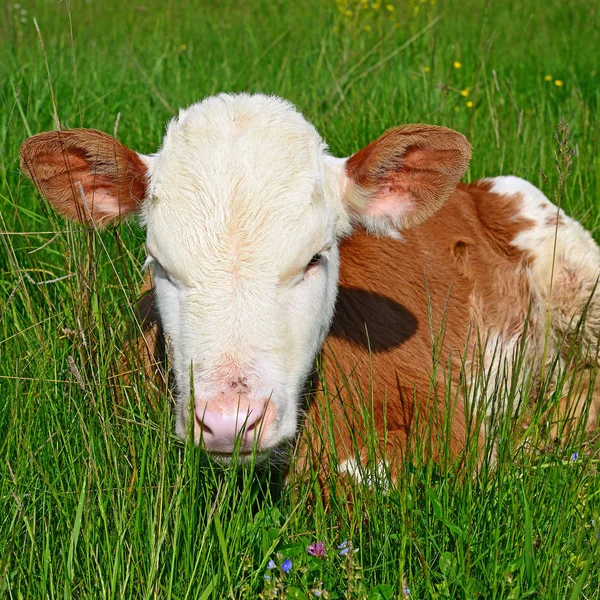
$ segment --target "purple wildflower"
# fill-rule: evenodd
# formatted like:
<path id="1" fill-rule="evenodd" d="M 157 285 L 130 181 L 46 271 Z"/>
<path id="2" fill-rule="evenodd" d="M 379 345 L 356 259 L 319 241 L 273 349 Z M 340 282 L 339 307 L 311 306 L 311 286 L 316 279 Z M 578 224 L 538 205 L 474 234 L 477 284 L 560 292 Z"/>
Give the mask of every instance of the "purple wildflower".
<path id="1" fill-rule="evenodd" d="M 307 548 L 307 552 L 311 555 L 317 557 L 322 558 L 326 555 L 326 551 L 325 542 L 321 541 L 322 542 L 317 542 L 312 544 Z"/>
<path id="2" fill-rule="evenodd" d="M 577 460 L 579 456 L 579 453 L 577 452 L 575 452 L 571 455 L 570 460 L 573 461 L 573 462 Z"/>
<path id="3" fill-rule="evenodd" d="M 276 566 L 275 562 L 271 558 L 268 563 L 267 565 L 267 569 L 271 570 L 275 568 Z"/>
<path id="4" fill-rule="evenodd" d="M 411 592 L 410 588 L 406 587 L 404 587 L 403 592 L 405 596 L 409 596 L 411 593 Z"/>
<path id="5" fill-rule="evenodd" d="M 353 548 L 352 542 L 347 541 L 343 541 L 342 543 L 338 545 L 338 549 L 340 550 L 339 555 L 340 556 L 345 556 L 351 552 L 357 553 L 360 550 L 357 548 Z"/>
<path id="6" fill-rule="evenodd" d="M 264 577 L 265 580 L 270 582 L 271 581 L 271 577 L 267 574 L 265 574 Z"/>
<path id="7" fill-rule="evenodd" d="M 291 571 L 293 564 L 292 566 L 292 561 L 288 558 L 281 564 L 281 569 L 287 574 Z"/>

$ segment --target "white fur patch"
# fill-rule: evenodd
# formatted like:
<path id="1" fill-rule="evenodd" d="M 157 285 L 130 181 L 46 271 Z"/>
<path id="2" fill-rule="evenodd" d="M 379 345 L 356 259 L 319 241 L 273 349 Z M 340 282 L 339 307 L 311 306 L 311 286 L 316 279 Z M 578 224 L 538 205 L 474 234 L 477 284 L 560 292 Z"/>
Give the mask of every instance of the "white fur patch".
<path id="1" fill-rule="evenodd" d="M 500 194 L 513 196 L 517 193 L 521 198 L 521 207 L 517 217 L 529 219 L 535 224 L 518 234 L 512 242 L 514 246 L 526 252 L 535 258 L 531 267 L 533 271 L 532 280 L 536 288 L 540 287 L 550 291 L 553 276 L 557 271 L 557 264 L 568 268 L 575 272 L 580 272 L 584 278 L 596 279 L 599 275 L 600 251 L 590 235 L 580 223 L 565 214 L 563 210 L 557 207 L 537 188 L 525 180 L 512 176 L 492 178 L 493 185 L 490 191 Z"/>
<path id="2" fill-rule="evenodd" d="M 384 234 L 386 236 L 392 239 L 399 241 L 404 242 L 404 238 L 402 234 L 396 229 L 392 227 L 388 227 Z"/>
<path id="3" fill-rule="evenodd" d="M 337 468 L 338 473 L 342 474 L 346 474 L 352 477 L 357 483 L 372 486 L 377 484 L 384 489 L 388 489 L 389 485 L 389 479 L 385 463 L 379 462 L 374 472 L 368 470 L 362 465 L 354 459 L 347 459 L 340 462 Z"/>

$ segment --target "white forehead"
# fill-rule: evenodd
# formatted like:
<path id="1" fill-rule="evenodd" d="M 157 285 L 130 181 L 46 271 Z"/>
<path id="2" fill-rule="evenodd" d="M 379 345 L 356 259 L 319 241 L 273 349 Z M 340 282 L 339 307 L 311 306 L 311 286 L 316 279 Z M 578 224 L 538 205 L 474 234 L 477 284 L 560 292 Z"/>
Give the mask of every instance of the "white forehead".
<path id="1" fill-rule="evenodd" d="M 322 213 L 324 143 L 314 127 L 289 103 L 279 98 L 260 95 L 236 95 L 222 94 L 186 108 L 169 125 L 160 151 L 150 163 L 150 196 L 143 211 L 149 234 L 149 243 L 164 246 L 169 240 L 187 246 L 199 244 L 204 249 L 220 246 L 232 236 L 251 236 L 256 243 L 261 236 L 270 235 L 276 237 L 296 236 L 303 228 L 314 229 L 315 212 Z"/>

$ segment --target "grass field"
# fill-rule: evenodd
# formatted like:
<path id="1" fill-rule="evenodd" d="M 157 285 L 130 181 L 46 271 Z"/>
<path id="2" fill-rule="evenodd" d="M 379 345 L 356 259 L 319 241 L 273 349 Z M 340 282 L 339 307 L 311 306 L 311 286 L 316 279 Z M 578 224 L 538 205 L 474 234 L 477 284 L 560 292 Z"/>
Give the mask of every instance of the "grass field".
<path id="1" fill-rule="evenodd" d="M 585 224 L 600 242 L 600 69 L 597 64 L 600 12 L 594 2 L 447 0 L 248 2 L 23 0 L 0 9 L 0 598 L 301 598 L 317 596 L 336 598 L 600 598 L 600 510 L 599 443 L 574 437 L 566 447 L 550 443 L 542 453 L 505 439 L 496 466 L 466 477 L 440 474 L 436 466 L 408 457 L 396 486 L 355 487 L 351 507 L 334 491 L 328 511 L 312 497 L 308 487 L 283 488 L 276 473 L 214 469 L 198 450 L 173 438 L 172 402 L 135 375 L 121 404 L 115 400 L 115 365 L 141 276 L 145 236 L 135 220 L 99 234 L 66 223 L 49 209 L 18 170 L 18 146 L 26 136 L 57 127 L 93 127 L 117 135 L 123 143 L 148 154 L 159 145 L 167 122 L 178 108 L 220 91 L 259 91 L 288 97 L 317 126 L 335 155 L 349 156 L 392 125 L 425 121 L 455 128 L 470 138 L 475 151 L 467 179 L 511 173 L 529 179 Z M 570 126 L 573 167 L 561 191 L 553 136 L 562 115 Z M 326 556 L 310 556 L 308 546 L 324 541 Z"/>

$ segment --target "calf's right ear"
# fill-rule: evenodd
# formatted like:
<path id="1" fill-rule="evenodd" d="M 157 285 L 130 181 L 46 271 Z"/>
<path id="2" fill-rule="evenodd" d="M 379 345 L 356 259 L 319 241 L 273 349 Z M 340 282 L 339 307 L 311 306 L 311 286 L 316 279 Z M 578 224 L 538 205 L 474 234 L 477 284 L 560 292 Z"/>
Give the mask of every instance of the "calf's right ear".
<path id="1" fill-rule="evenodd" d="M 137 210 L 147 193 L 147 167 L 141 155 L 126 147 L 109 135 L 92 129 L 65 130 L 38 134 L 24 141 L 20 149 L 21 168 L 41 193 L 62 216 L 84 223 L 94 223 L 101 226 L 120 219 Z"/>

